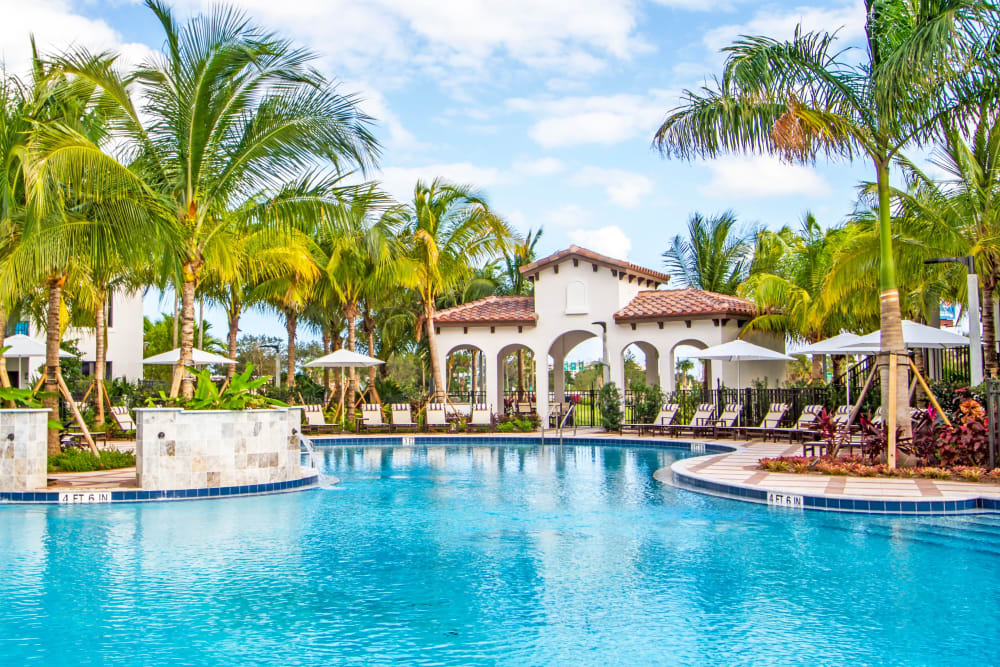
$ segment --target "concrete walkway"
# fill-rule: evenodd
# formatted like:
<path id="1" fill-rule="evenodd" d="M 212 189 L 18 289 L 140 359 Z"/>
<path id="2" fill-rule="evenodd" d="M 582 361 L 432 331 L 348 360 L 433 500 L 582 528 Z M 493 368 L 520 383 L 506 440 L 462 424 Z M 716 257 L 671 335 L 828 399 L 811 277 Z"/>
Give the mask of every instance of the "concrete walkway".
<path id="1" fill-rule="evenodd" d="M 675 462 L 669 470 L 657 471 L 657 479 L 669 482 L 670 472 L 676 472 L 698 480 L 791 495 L 889 501 L 905 501 L 924 500 L 943 501 L 988 498 L 1000 500 L 1000 485 L 924 479 L 872 478 L 790 473 L 772 473 L 758 469 L 759 458 L 802 455 L 801 445 L 790 446 L 786 443 L 753 443 L 736 443 L 737 450 L 730 453 L 685 459 Z"/>

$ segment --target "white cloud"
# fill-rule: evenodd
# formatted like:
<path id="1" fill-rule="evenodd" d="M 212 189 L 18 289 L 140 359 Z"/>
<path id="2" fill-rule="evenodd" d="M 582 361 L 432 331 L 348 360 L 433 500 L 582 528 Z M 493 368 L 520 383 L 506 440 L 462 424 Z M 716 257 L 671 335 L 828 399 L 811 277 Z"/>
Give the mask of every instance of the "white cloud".
<path id="1" fill-rule="evenodd" d="M 546 148 L 565 147 L 589 144 L 613 145 L 636 137 L 651 138 L 667 110 L 676 104 L 676 92 L 654 89 L 648 95 L 623 94 L 600 96 L 574 96 L 559 98 L 542 98 L 538 99 L 514 98 L 507 100 L 506 107 L 511 112 L 536 114 L 542 117 L 529 130 L 530 137 Z"/>
<path id="2" fill-rule="evenodd" d="M 705 163 L 712 173 L 712 179 L 698 190 L 705 196 L 745 199 L 755 199 L 798 195 L 819 198 L 830 196 L 832 190 L 828 182 L 811 166 L 785 163 L 773 156 L 728 156 Z"/>
<path id="3" fill-rule="evenodd" d="M 478 189 L 484 189 L 506 180 L 504 174 L 497 168 L 480 166 L 465 162 L 453 163 L 432 164 L 418 167 L 384 167 L 376 177 L 381 183 L 386 192 L 400 202 L 408 202 L 412 197 L 415 184 L 419 179 L 428 183 L 437 177 L 448 181 L 465 185 L 470 185 Z"/>
<path id="4" fill-rule="evenodd" d="M 533 160 L 519 160 L 514 162 L 513 169 L 516 172 L 534 176 L 541 176 L 557 174 L 565 170 L 565 165 L 561 160 L 551 157 L 544 157 Z"/>
<path id="5" fill-rule="evenodd" d="M 539 3 L 534 0 L 468 0 L 464 2 L 442 2 L 438 0 L 371 0 L 361 3 L 350 0 L 297 0 L 293 2 L 275 2 L 271 0 L 237 0 L 233 1 L 267 26 L 274 26 L 302 40 L 338 65 L 356 72 L 379 70 L 391 76 L 400 68 L 414 67 L 438 73 L 442 79 L 448 69 L 484 70 L 491 58 L 506 57 L 533 68 L 549 68 L 584 73 L 602 70 L 606 59 L 626 60 L 634 54 L 649 49 L 637 34 L 638 8 L 633 0 L 551 0 Z M 210 7 L 212 0 L 175 0 L 173 4 L 189 13 Z"/>
<path id="6" fill-rule="evenodd" d="M 626 259 L 631 249 L 632 244 L 630 239 L 617 224 L 596 229 L 579 229 L 568 232 L 569 239 L 575 244 L 613 258 Z"/>
<path id="7" fill-rule="evenodd" d="M 594 216 L 588 211 L 576 204 L 568 204 L 548 212 L 545 216 L 545 225 L 550 227 L 561 228 L 578 228 L 584 225 L 588 225 L 593 222 Z"/>
<path id="8" fill-rule="evenodd" d="M 344 83 L 341 89 L 344 93 L 355 93 L 361 98 L 360 106 L 364 112 L 376 120 L 377 124 L 386 131 L 387 136 L 379 137 L 387 147 L 400 151 L 417 151 L 428 147 L 422 142 L 418 141 L 412 133 L 406 129 L 397 115 L 391 110 L 385 97 L 377 90 L 364 82 L 349 81 Z"/>
<path id="9" fill-rule="evenodd" d="M 838 36 L 843 40 L 850 41 L 856 40 L 864 34 L 865 9 L 859 0 L 850 0 L 831 7 L 801 6 L 791 10 L 764 9 L 760 11 L 749 21 L 743 24 L 719 26 L 706 32 L 703 37 L 704 44 L 713 52 L 717 52 L 722 48 L 730 44 L 741 35 L 764 35 L 778 39 L 791 39 L 797 25 L 801 24 L 805 31 L 831 31 L 839 30 Z"/>
<path id="10" fill-rule="evenodd" d="M 133 65 L 145 60 L 151 52 L 145 45 L 137 43 L 126 43 L 118 33 L 102 20 L 88 18 L 74 11 L 72 3 L 67 0 L 33 0 L 0 3 L 0 57 L 7 71 L 21 75 L 26 74 L 30 65 L 31 54 L 29 36 L 34 35 L 40 52 L 44 55 L 53 54 L 69 48 L 85 47 L 92 50 L 114 49 L 120 53 L 122 65 Z"/>
<path id="11" fill-rule="evenodd" d="M 574 174 L 571 180 L 573 184 L 581 186 L 597 186 L 603 188 L 613 203 L 628 208 L 633 208 L 637 206 L 643 196 L 653 191 L 653 183 L 651 179 L 640 173 L 617 169 L 608 169 L 590 166 L 581 169 Z"/>

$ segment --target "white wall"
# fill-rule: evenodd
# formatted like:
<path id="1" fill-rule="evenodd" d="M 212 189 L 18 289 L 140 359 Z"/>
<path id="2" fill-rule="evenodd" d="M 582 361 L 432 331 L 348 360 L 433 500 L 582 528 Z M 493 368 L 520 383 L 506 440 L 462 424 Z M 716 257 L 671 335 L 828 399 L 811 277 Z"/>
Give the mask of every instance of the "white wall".
<path id="1" fill-rule="evenodd" d="M 624 387 L 624 350 L 630 344 L 641 341 L 656 348 L 660 384 L 666 390 L 674 389 L 675 347 L 693 341 L 702 348 L 736 340 L 740 330 L 738 320 L 692 319 L 690 328 L 684 320 L 664 320 L 662 330 L 656 321 L 631 323 L 615 324 L 614 313 L 623 308 L 642 288 L 638 282 L 612 277 L 609 269 L 600 265 L 595 273 L 591 263 L 581 259 L 575 268 L 570 258 L 560 263 L 558 274 L 550 267 L 544 268 L 535 284 L 535 310 L 538 316 L 537 325 L 509 325 L 489 325 L 437 324 L 439 360 L 443 369 L 450 351 L 459 345 L 473 346 L 482 350 L 485 358 L 487 400 L 494 411 L 501 411 L 503 398 L 500 392 L 498 357 L 500 352 L 517 343 L 533 350 L 539 371 L 536 380 L 538 411 L 544 415 L 548 407 L 548 392 L 559 388 L 548 386 L 548 354 L 552 354 L 555 368 L 562 369 L 563 354 L 589 334 L 600 337 L 602 328 L 592 322 L 607 322 L 607 341 L 611 380 Z M 766 377 L 772 387 L 785 378 L 784 362 L 747 362 L 742 364 L 739 375 L 743 386 L 749 386 L 752 379 Z M 566 286 L 577 279 L 587 285 L 588 313 L 566 314 Z M 713 385 L 720 376 L 727 387 L 737 387 L 737 367 L 735 363 L 712 362 Z M 778 337 L 763 337 L 756 335 L 750 341 L 783 352 L 785 343 Z M 576 331 L 584 333 L 560 338 L 565 334 Z M 552 346 L 562 340 L 570 344 Z"/>
<path id="2" fill-rule="evenodd" d="M 141 292 L 133 294 L 114 294 L 112 326 L 108 326 L 107 359 L 112 364 L 112 375 L 108 379 L 124 377 L 134 382 L 143 378 L 143 300 Z M 68 329 L 63 336 L 64 340 L 76 340 L 82 355 L 81 361 L 96 362 L 96 342 L 93 329 Z M 21 386 L 26 387 L 31 386 L 40 376 L 38 369 L 46 363 L 44 357 L 31 357 L 26 363 L 30 373 L 30 378 L 22 378 Z M 44 329 L 31 326 L 30 335 L 44 344 L 45 334 Z M 18 371 L 17 360 L 8 360 L 8 371 Z M 21 362 L 23 370 L 25 362 Z"/>

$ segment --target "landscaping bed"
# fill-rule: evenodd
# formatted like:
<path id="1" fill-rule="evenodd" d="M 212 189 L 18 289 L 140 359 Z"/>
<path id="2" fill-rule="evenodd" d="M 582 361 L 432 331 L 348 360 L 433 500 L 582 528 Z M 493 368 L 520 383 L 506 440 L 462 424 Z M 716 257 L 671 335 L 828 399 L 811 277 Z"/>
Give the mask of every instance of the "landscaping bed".
<path id="1" fill-rule="evenodd" d="M 114 450 L 99 450 L 97 457 L 89 451 L 80 449 L 70 449 L 48 459 L 48 473 L 61 472 L 84 472 L 125 468 L 136 466 L 136 459 L 134 453 Z"/>
<path id="2" fill-rule="evenodd" d="M 918 478 L 967 482 L 981 482 L 995 484 L 1000 484 L 1000 469 L 989 470 L 979 466 L 956 466 L 949 468 L 926 466 L 890 469 L 887 465 L 869 463 L 860 457 L 852 456 L 839 458 L 829 457 L 816 457 L 789 456 L 785 457 L 763 458 L 759 461 L 759 469 L 770 472 L 832 475 L 843 476 L 899 478 L 910 479 Z"/>

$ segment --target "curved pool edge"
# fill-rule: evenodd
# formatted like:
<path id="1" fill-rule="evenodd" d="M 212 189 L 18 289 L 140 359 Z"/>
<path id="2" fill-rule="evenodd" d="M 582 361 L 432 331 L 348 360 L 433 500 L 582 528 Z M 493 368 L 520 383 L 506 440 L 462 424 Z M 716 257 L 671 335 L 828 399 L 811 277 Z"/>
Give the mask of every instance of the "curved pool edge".
<path id="1" fill-rule="evenodd" d="M 225 498 L 250 497 L 297 492 L 320 488 L 321 475 L 316 469 L 303 467 L 301 477 L 286 481 L 234 486 L 156 490 L 97 488 L 62 489 L 47 491 L 0 492 L 0 505 L 99 505 L 130 503 L 220 499 Z M 335 478 L 325 478 L 326 483 L 334 484 L 340 481 Z"/>
<path id="2" fill-rule="evenodd" d="M 833 496 L 826 494 L 804 493 L 799 489 L 783 487 L 779 484 L 764 486 L 749 485 L 713 477 L 709 475 L 692 471 L 691 467 L 704 462 L 711 457 L 699 456 L 674 462 L 669 468 L 662 468 L 654 472 L 653 477 L 661 483 L 691 492 L 788 510 L 807 510 L 852 513 L 911 516 L 932 516 L 966 514 L 1000 513 L 1000 497 L 989 497 L 973 493 L 967 496 L 935 500 L 924 498 L 916 499 L 894 496 L 876 498 L 860 496 Z M 733 447 L 731 453 L 736 453 L 740 448 Z M 831 480 L 832 476 L 815 476 Z"/>

